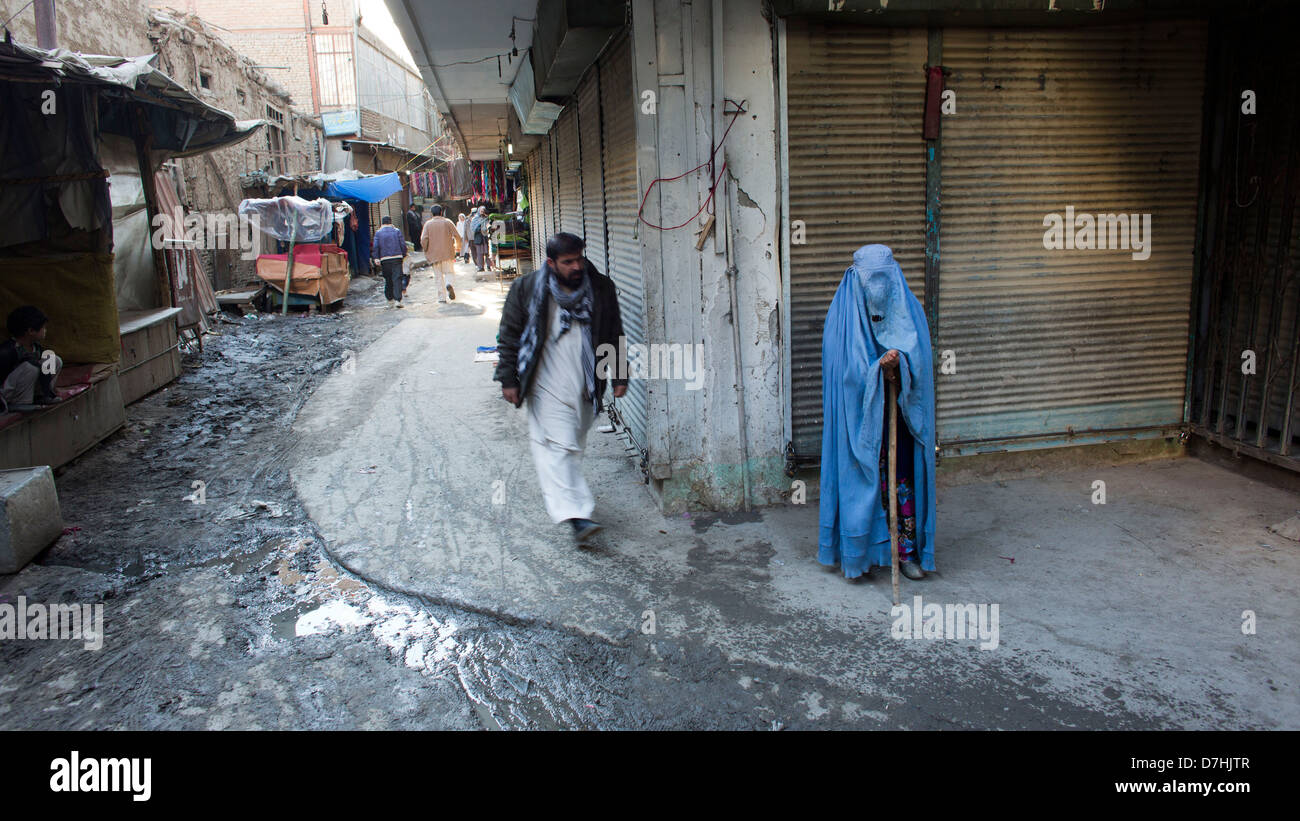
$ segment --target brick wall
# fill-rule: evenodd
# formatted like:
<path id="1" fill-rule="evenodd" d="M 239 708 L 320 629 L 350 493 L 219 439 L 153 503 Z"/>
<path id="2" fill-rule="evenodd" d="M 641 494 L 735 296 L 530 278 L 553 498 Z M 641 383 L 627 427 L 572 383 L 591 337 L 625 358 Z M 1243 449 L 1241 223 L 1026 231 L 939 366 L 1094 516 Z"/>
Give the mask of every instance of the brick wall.
<path id="1" fill-rule="evenodd" d="M 313 106 L 310 34 L 332 33 L 353 36 L 355 11 L 353 0 L 325 0 L 329 24 L 322 23 L 321 0 L 307 0 L 305 16 L 303 0 L 150 0 L 154 7 L 170 7 L 196 16 L 222 29 L 221 37 L 239 52 L 249 57 L 256 64 L 266 66 L 287 66 L 287 69 L 266 69 L 267 73 L 293 97 L 303 109 L 319 113 Z"/>

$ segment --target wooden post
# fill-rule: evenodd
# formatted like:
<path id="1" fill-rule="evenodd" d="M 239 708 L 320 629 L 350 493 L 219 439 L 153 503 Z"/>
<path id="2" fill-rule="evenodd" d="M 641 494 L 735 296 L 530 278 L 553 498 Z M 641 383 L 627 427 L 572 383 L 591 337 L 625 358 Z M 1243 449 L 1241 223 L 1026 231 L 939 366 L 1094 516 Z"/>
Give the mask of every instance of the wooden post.
<path id="1" fill-rule="evenodd" d="M 296 211 L 291 219 L 291 229 L 287 259 L 284 291 L 282 297 L 282 316 L 287 316 L 287 310 L 291 284 L 292 271 L 294 263 L 294 249 L 296 238 L 296 230 L 297 222 Z"/>
<path id="2" fill-rule="evenodd" d="M 892 382 L 888 382 L 887 399 L 889 405 L 888 444 L 888 467 L 889 511 L 893 604 L 900 606 L 899 571 L 899 543 L 897 509 L 897 441 L 896 437 L 897 423 L 897 407 L 896 394 L 897 390 Z"/>
<path id="3" fill-rule="evenodd" d="M 133 135 L 141 177 L 142 189 L 151 231 L 158 213 L 155 179 L 155 171 L 150 155 L 153 145 L 152 133 L 147 122 L 144 106 L 137 103 L 134 107 Z M 175 306 L 175 296 L 169 270 L 162 249 L 153 247 L 151 242 L 151 249 L 156 273 L 155 288 L 156 298 L 160 307 L 168 308 Z M 176 230 L 183 231 L 182 226 L 175 226 Z"/>

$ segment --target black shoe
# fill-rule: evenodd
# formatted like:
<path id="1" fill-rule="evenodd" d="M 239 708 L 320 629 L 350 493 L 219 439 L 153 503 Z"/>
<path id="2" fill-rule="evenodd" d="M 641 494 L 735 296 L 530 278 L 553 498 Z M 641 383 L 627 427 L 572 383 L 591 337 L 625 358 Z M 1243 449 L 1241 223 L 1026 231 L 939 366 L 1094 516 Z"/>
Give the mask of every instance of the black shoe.
<path id="1" fill-rule="evenodd" d="M 455 300 L 455 293 L 453 288 L 451 284 L 447 282 L 446 289 L 450 300 Z"/>
<path id="2" fill-rule="evenodd" d="M 577 544 L 582 547 L 588 547 L 590 538 L 603 530 L 602 525 L 590 520 L 578 518 L 568 519 L 574 531 Z"/>
<path id="3" fill-rule="evenodd" d="M 926 573 L 916 561 L 904 561 L 900 563 L 900 570 L 903 575 L 912 580 L 920 580 L 926 578 Z"/>

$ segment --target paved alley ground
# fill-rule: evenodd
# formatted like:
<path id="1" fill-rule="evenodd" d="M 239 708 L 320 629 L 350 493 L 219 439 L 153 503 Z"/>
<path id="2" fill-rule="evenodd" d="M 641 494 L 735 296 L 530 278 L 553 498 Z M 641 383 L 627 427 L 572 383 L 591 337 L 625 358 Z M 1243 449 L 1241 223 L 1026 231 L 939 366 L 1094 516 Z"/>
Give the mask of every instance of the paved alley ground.
<path id="1" fill-rule="evenodd" d="M 1300 570 L 1300 545 L 1265 529 L 1300 513 L 1300 497 L 1188 457 L 940 486 L 938 576 L 904 586 L 904 602 L 998 608 L 996 639 L 894 639 L 888 574 L 855 586 L 816 564 L 816 500 L 744 514 L 662 516 L 615 434 L 592 431 L 586 465 L 606 530 L 600 548 L 582 552 L 545 515 L 527 447 L 524 414 L 502 401 L 489 364 L 473 362 L 475 345 L 493 345 L 504 290 L 461 265 L 455 302 L 439 306 L 428 276 L 417 270 L 406 309 L 389 311 L 374 280 L 357 280 L 344 310 L 333 315 L 234 319 L 187 361 L 182 380 L 128 408 L 128 426 L 56 476 L 68 532 L 32 566 L 0 580 L 0 600 L 104 602 L 106 639 L 98 652 L 68 642 L 0 642 L 0 729 L 407 728 L 910 728 L 1300 728 L 1300 648 L 1292 627 L 1300 617 L 1291 582 Z M 1093 504 L 1094 481 L 1106 482 L 1107 504 Z M 1255 614 L 1255 634 L 1242 634 L 1244 612 Z"/>

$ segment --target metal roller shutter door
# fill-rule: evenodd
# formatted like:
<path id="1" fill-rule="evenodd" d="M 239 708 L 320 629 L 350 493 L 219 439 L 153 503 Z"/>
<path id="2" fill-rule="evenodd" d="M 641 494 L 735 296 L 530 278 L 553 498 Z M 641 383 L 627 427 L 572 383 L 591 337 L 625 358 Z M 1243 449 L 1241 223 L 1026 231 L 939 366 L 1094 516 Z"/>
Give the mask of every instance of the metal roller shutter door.
<path id="1" fill-rule="evenodd" d="M 921 128 L 924 104 L 927 39 L 925 30 L 825 25 L 790 18 L 786 36 L 787 128 L 789 219 L 805 223 L 806 243 L 789 245 L 792 445 L 797 455 L 819 455 L 822 433 L 821 351 L 825 314 L 855 250 L 873 242 L 890 246 L 918 298 L 923 298 L 925 235 L 925 159 Z"/>
<path id="2" fill-rule="evenodd" d="M 641 269 L 640 248 L 636 233 L 639 198 L 636 157 L 635 112 L 631 64 L 630 42 L 624 34 L 622 41 L 609 49 L 599 62 L 605 186 L 605 218 L 608 235 L 608 274 L 617 286 L 625 335 L 629 344 L 645 344 L 644 288 Z M 644 380 L 631 380 L 627 394 L 614 403 L 637 447 L 643 451 L 646 446 L 647 385 Z"/>
<path id="3" fill-rule="evenodd" d="M 580 159 L 584 225 L 581 233 L 586 243 L 586 256 L 603 274 L 607 269 L 603 167 L 602 163 L 599 82 L 598 71 L 590 71 L 579 87 L 577 97 L 578 119 L 580 143 Z"/>
<path id="4" fill-rule="evenodd" d="M 557 121 L 553 133 L 556 147 L 557 165 L 556 179 L 559 219 L 559 230 L 581 237 L 583 233 L 583 209 L 579 161 L 579 139 L 576 106 L 571 104 L 564 109 Z"/>
<path id="5" fill-rule="evenodd" d="M 543 236 L 542 243 L 542 250 L 544 255 L 546 239 L 555 233 L 555 207 L 553 169 L 553 147 L 550 140 L 553 131 L 542 137 L 540 148 L 540 174 L 541 190 L 540 195 L 542 220 L 541 224 Z"/>
<path id="6" fill-rule="evenodd" d="M 980 442 L 1043 437 L 1042 444 L 1055 444 L 1081 433 L 1174 425 L 1182 422 L 1185 387 L 1188 319 L 1195 241 L 1205 33 L 1201 24 L 1151 23 L 1121 27 L 1029 30 L 948 29 L 944 33 L 943 62 L 953 73 L 946 86 L 956 92 L 958 114 L 944 118 L 942 141 L 943 205 L 938 347 L 955 352 L 956 373 L 938 376 L 938 435 L 948 452 L 976 452 Z M 1150 259 L 1134 260 L 1130 250 L 1045 250 L 1044 217 L 1071 206 L 1079 215 L 1151 214 Z"/>
<path id="7" fill-rule="evenodd" d="M 525 167 L 527 171 L 531 246 L 534 268 L 541 268 L 545 253 L 544 248 L 546 238 L 544 234 L 541 212 L 542 203 L 540 175 L 540 163 L 541 151 L 540 147 L 530 152 L 526 159 Z"/>

